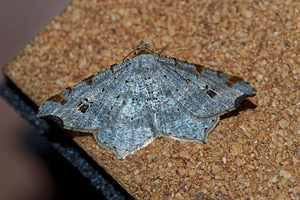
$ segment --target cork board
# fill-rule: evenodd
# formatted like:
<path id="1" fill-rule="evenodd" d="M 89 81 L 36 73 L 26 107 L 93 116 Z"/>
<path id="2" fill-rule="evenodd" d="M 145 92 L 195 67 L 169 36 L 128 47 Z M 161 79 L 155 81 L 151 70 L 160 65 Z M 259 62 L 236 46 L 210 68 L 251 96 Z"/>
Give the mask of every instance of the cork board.
<path id="1" fill-rule="evenodd" d="M 170 44 L 163 54 L 203 65 L 213 69 L 240 76 L 258 90 L 258 94 L 250 100 L 257 108 L 247 108 L 223 118 L 214 131 L 210 134 L 206 145 L 163 138 L 158 139 L 145 148 L 128 157 L 123 161 L 118 160 L 115 155 L 96 145 L 91 134 L 70 134 L 79 145 L 132 195 L 137 199 L 218 199 L 257 198 L 270 199 L 285 198 L 298 199 L 300 194 L 299 175 L 300 136 L 299 131 L 300 118 L 299 111 L 299 35 L 299 10 L 300 4 L 296 1 L 249 2 L 227 1 L 163 1 L 100 1 L 88 0 L 84 1 L 74 0 L 72 4 L 62 13 L 48 24 L 43 31 L 14 58 L 4 69 L 4 73 L 34 102 L 39 105 L 52 94 L 116 63 L 121 61 L 135 46 L 142 39 L 155 49 Z"/>

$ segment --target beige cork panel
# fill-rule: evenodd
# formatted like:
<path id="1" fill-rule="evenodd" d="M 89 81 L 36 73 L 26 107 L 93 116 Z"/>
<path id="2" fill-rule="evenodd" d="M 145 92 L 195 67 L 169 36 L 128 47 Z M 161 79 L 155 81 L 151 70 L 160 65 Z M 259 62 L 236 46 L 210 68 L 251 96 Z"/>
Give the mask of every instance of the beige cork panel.
<path id="1" fill-rule="evenodd" d="M 299 1 L 284 0 L 264 1 L 145 1 L 117 1 L 75 0 L 68 8 L 46 26 L 44 30 L 13 59 L 4 69 L 6 75 L 33 101 L 38 105 L 53 94 L 77 82 L 122 60 L 135 46 L 141 38 L 155 48 L 162 48 L 169 44 L 163 54 L 207 66 L 213 69 L 236 75 L 251 83 L 259 93 L 249 100 L 258 107 L 254 109 L 243 109 L 236 113 L 222 119 L 214 131 L 210 133 L 206 145 L 161 138 L 122 161 L 118 160 L 115 155 L 98 146 L 90 134 L 72 134 L 75 141 L 101 166 L 110 174 L 131 194 L 137 199 L 203 199 L 207 198 L 218 199 L 299 199 L 300 190 L 299 175 L 300 136 L 299 131 L 300 118 L 299 111 L 299 77 L 300 51 L 299 37 L 300 5 Z"/>

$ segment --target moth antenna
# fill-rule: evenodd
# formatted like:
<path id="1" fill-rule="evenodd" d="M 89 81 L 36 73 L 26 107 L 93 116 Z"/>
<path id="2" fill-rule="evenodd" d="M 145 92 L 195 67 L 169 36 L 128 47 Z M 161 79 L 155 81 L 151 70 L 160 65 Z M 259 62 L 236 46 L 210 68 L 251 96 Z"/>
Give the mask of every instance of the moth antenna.
<path id="1" fill-rule="evenodd" d="M 134 54 L 134 57 L 139 55 L 146 54 L 159 55 L 155 53 L 155 49 L 150 49 L 148 44 L 146 43 L 142 40 L 141 39 L 138 45 L 137 45 L 135 49 L 128 54 L 123 60 L 123 61 L 127 59 L 131 54 Z"/>
<path id="2" fill-rule="evenodd" d="M 124 62 L 130 55 L 136 51 L 136 49 L 132 50 L 128 55 L 126 55 L 123 59 Z"/>
<path id="3" fill-rule="evenodd" d="M 164 51 L 169 47 L 170 43 L 169 41 L 163 48 L 155 49 L 153 49 L 153 51 L 157 51 L 160 50 L 157 54 L 157 55 L 161 55 L 163 51 Z"/>

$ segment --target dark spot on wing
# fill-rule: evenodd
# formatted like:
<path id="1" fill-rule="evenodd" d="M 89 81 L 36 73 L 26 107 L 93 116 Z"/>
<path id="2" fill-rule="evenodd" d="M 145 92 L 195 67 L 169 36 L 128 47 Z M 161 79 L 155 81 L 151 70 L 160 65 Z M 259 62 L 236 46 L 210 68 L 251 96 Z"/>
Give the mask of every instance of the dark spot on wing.
<path id="1" fill-rule="evenodd" d="M 186 81 L 186 83 L 192 82 L 190 81 L 192 80 L 188 78 L 184 80 Z"/>
<path id="2" fill-rule="evenodd" d="M 79 111 L 83 112 L 81 113 L 86 113 L 91 106 L 92 108 L 93 102 L 89 101 L 89 99 L 87 98 L 82 99 L 86 102 L 80 102 L 77 106 Z"/>
<path id="3" fill-rule="evenodd" d="M 238 82 L 243 81 L 240 77 L 234 76 L 229 76 L 227 80 L 226 81 L 227 85 L 230 86 Z"/>
<path id="4" fill-rule="evenodd" d="M 57 123 L 60 127 L 64 127 L 63 122 L 64 121 L 60 118 L 56 116 L 52 115 L 47 115 L 49 116 L 45 116 L 44 118 L 49 119 Z"/>
<path id="5" fill-rule="evenodd" d="M 87 104 L 83 104 L 79 106 L 78 109 L 80 111 L 83 113 L 86 113 L 87 111 L 90 107 L 91 106 Z"/>
<path id="6" fill-rule="evenodd" d="M 67 102 L 64 97 L 62 97 L 60 93 L 58 94 L 57 94 L 49 98 L 48 101 L 52 101 L 57 103 L 61 103 L 59 104 L 64 105 L 66 102 L 67 104 Z"/>
<path id="7" fill-rule="evenodd" d="M 87 83 L 85 84 L 92 85 L 93 81 L 93 79 L 92 81 L 93 76 L 88 77 L 85 81 Z"/>
<path id="8" fill-rule="evenodd" d="M 243 101 L 247 98 L 250 97 L 255 96 L 255 94 L 245 94 L 243 95 L 239 96 L 241 97 L 236 98 L 234 105 L 236 109 L 237 108 L 238 108 Z"/>
<path id="9" fill-rule="evenodd" d="M 206 94 L 211 98 L 212 98 L 217 95 L 217 93 L 210 89 L 206 91 Z"/>
<path id="10" fill-rule="evenodd" d="M 111 65 L 110 69 L 113 74 L 115 72 L 114 67 L 116 64 L 112 65 Z"/>
<path id="11" fill-rule="evenodd" d="M 198 64 L 195 64 L 196 70 L 197 72 L 202 73 L 202 69 L 206 67 L 203 66 Z"/>
<path id="12" fill-rule="evenodd" d="M 72 93 L 72 89 L 73 88 L 69 87 L 65 89 L 68 90 L 68 96 Z"/>
<path id="13" fill-rule="evenodd" d="M 105 90 L 105 88 L 102 88 L 101 92 L 104 92 Z"/>
<path id="14" fill-rule="evenodd" d="M 176 58 L 173 58 L 174 62 L 174 65 L 177 65 L 178 63 Z"/>
<path id="15" fill-rule="evenodd" d="M 125 79 L 125 83 L 128 83 L 130 81 L 126 80 Z"/>

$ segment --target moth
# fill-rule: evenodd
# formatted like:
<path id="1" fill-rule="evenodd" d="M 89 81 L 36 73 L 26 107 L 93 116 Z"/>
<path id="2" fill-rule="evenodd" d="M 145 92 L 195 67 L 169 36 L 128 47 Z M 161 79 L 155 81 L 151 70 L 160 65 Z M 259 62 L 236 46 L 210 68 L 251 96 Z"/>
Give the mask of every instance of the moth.
<path id="1" fill-rule="evenodd" d="M 208 135 L 219 122 L 220 116 L 237 108 L 243 100 L 256 95 L 256 90 L 240 78 L 207 68 L 201 65 L 186 62 L 175 58 L 163 56 L 155 53 L 155 50 L 149 48 L 149 45 L 141 41 L 133 52 L 133 58 L 124 60 L 78 83 L 59 92 L 45 101 L 38 110 L 38 117 L 53 119 L 65 129 L 93 134 L 95 139 L 100 146 L 115 153 L 119 159 L 123 159 L 127 156 L 146 146 L 158 137 L 164 137 L 187 141 L 206 143 Z"/>

